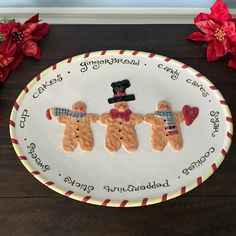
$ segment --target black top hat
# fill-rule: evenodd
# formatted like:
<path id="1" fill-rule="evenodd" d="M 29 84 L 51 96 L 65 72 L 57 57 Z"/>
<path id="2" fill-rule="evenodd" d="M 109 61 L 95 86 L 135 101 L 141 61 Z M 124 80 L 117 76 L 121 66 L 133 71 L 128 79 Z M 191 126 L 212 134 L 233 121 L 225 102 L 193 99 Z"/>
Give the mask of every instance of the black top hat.
<path id="1" fill-rule="evenodd" d="M 125 80 L 114 82 L 111 85 L 111 86 L 113 89 L 113 93 L 114 93 L 113 97 L 108 99 L 108 102 L 109 104 L 118 102 L 123 101 L 130 101 L 135 100 L 135 98 L 134 94 L 127 95 L 125 92 L 125 91 L 129 86 L 130 88 L 130 81 L 126 79 Z"/>

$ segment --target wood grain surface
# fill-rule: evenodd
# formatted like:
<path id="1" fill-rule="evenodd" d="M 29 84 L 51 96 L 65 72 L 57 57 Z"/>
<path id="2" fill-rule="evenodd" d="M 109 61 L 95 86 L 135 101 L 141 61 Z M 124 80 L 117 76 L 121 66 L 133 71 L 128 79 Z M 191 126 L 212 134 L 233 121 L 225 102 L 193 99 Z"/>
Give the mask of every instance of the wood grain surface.
<path id="1" fill-rule="evenodd" d="M 209 78 L 217 87 L 221 91 L 231 110 L 233 118 L 236 114 L 236 71 L 226 66 L 229 56 L 214 63 L 207 63 L 205 59 L 205 48 L 203 44 L 190 42 L 185 37 L 197 29 L 192 25 L 53 25 L 49 34 L 40 44 L 43 50 L 43 55 L 41 61 L 35 61 L 29 58 L 25 58 L 22 64 L 16 71 L 12 73 L 8 80 L 0 89 L 0 114 L 4 115 L 0 125 L 0 236 L 21 235 L 44 235 L 115 236 L 145 236 L 154 235 L 169 236 L 173 235 L 177 236 L 196 235 L 206 236 L 210 235 L 235 236 L 236 232 L 236 144 L 234 135 L 232 145 L 226 158 L 218 170 L 205 182 L 197 188 L 181 197 L 163 203 L 145 207 L 135 208 L 112 208 L 100 207 L 79 202 L 62 196 L 44 186 L 31 175 L 23 166 L 18 159 L 10 142 L 8 123 L 12 105 L 21 91 L 32 78 L 48 67 L 66 58 L 90 51 L 95 51 L 107 49 L 125 49 L 145 51 L 164 55 L 178 60 L 191 66 Z"/>

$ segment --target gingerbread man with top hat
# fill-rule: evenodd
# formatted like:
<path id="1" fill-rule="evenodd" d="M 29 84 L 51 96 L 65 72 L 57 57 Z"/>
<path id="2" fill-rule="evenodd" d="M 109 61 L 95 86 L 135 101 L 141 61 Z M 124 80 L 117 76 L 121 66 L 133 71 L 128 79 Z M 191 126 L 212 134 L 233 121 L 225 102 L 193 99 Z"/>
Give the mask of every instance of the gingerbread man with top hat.
<path id="1" fill-rule="evenodd" d="M 112 109 L 107 113 L 102 114 L 99 118 L 99 122 L 104 125 L 107 126 L 105 138 L 105 146 L 109 152 L 115 153 L 123 146 L 127 152 L 133 152 L 137 150 L 138 146 L 138 141 L 135 126 L 143 121 L 143 116 L 137 113 L 133 113 L 129 108 L 127 101 L 135 100 L 134 94 L 127 95 L 125 91 L 130 85 L 129 80 L 125 79 L 125 80 L 114 82 L 111 85 L 113 89 L 113 93 L 114 93 L 113 97 L 108 99 L 108 103 L 111 104 L 115 103 Z"/>

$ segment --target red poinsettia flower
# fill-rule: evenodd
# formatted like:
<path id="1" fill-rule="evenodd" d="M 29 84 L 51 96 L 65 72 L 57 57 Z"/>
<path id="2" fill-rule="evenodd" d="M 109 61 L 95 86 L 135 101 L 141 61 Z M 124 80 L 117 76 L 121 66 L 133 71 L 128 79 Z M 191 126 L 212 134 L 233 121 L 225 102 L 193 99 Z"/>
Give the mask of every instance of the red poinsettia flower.
<path id="1" fill-rule="evenodd" d="M 24 57 L 24 55 L 20 52 L 16 52 L 14 60 L 9 64 L 10 69 L 13 71 L 19 66 L 22 61 Z"/>
<path id="2" fill-rule="evenodd" d="M 23 54 L 19 52 L 17 52 L 17 49 L 16 44 L 14 44 L 13 45 L 11 37 L 0 44 L 0 82 L 4 82 L 9 74 L 10 71 L 16 69 L 23 59 Z"/>
<path id="3" fill-rule="evenodd" d="M 14 59 L 14 58 L 17 48 L 15 44 L 12 44 L 12 39 L 8 39 L 6 40 L 0 44 L 0 68 L 2 68 L 8 66 Z"/>
<path id="4" fill-rule="evenodd" d="M 23 59 L 24 56 L 30 56 L 36 59 L 41 59 L 41 48 L 37 45 L 37 41 L 41 40 L 49 31 L 49 26 L 47 23 L 39 24 L 39 15 L 37 14 L 31 18 L 22 25 L 18 22 L 15 22 L 15 20 L 11 20 L 7 22 L 1 23 L 0 24 L 0 80 L 1 85 L 7 78 L 11 71 L 16 69 Z M 1 114 L 0 119 L 1 121 Z"/>
<path id="5" fill-rule="evenodd" d="M 9 38 L 9 37 L 11 34 L 13 28 L 20 28 L 21 26 L 19 22 L 11 21 L 7 22 L 9 23 L 0 23 L 0 32 L 4 37 L 5 38 Z"/>
<path id="6" fill-rule="evenodd" d="M 17 49 L 19 51 L 26 56 L 30 56 L 34 58 L 39 60 L 41 57 L 41 49 L 37 44 L 36 42 L 43 38 L 48 32 L 49 30 L 49 26 L 47 23 L 39 24 L 39 13 L 31 18 L 22 25 L 18 23 L 14 22 L 10 22 L 3 24 L 2 22 L 0 25 L 0 31 L 6 39 L 7 38 L 12 37 L 12 43 L 17 45 Z"/>
<path id="7" fill-rule="evenodd" d="M 208 42 L 207 52 L 206 57 L 207 55 L 207 61 L 215 61 L 229 52 L 236 53 L 236 32 L 235 19 L 231 16 L 225 3 L 221 0 L 217 0 L 215 4 L 211 8 L 211 14 L 201 13 L 195 17 L 194 22 L 196 25 L 203 33 L 199 32 L 195 32 L 188 36 L 188 39 L 196 41 L 201 41 Z"/>
<path id="8" fill-rule="evenodd" d="M 0 68 L 6 67 L 8 66 L 11 70 L 15 70 L 15 68 L 19 65 L 23 58 L 23 54 L 17 51 L 17 47 L 16 44 L 14 44 L 13 45 L 11 37 L 0 44 Z"/>
<path id="9" fill-rule="evenodd" d="M 20 53 L 16 53 L 13 60 L 9 65 L 4 67 L 0 67 L 0 84 L 4 82 L 7 78 L 10 73 L 10 71 L 12 71 L 16 69 L 22 61 L 24 56 Z"/>
<path id="10" fill-rule="evenodd" d="M 47 23 L 39 24 L 39 14 L 37 14 L 31 18 L 22 25 L 22 30 L 21 32 L 17 32 L 16 37 L 18 41 L 19 39 L 19 46 L 21 50 L 26 56 L 30 56 L 35 58 L 39 60 L 41 57 L 41 48 L 37 45 L 36 41 L 40 40 L 47 34 L 49 30 L 49 26 Z"/>
<path id="11" fill-rule="evenodd" d="M 236 69 L 236 56 L 233 56 L 232 59 L 231 58 L 228 64 L 228 66 L 233 68 Z"/>

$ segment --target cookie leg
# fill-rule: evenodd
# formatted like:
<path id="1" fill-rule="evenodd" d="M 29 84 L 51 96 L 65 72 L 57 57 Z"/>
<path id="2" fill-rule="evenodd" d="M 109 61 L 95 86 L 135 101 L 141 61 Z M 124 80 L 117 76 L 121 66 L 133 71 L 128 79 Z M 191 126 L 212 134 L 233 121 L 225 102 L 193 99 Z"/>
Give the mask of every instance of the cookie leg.
<path id="1" fill-rule="evenodd" d="M 108 151 L 113 152 L 113 153 L 118 151 L 119 150 L 121 146 L 121 142 L 120 141 L 117 137 L 110 135 L 106 135 L 105 144 L 105 145 L 108 150 Z"/>
<path id="2" fill-rule="evenodd" d="M 94 143 L 93 134 L 90 130 L 90 133 L 89 131 L 83 134 L 80 134 L 79 143 L 80 147 L 82 151 L 91 151 L 93 149 Z"/>
<path id="3" fill-rule="evenodd" d="M 163 150 L 167 143 L 167 140 L 165 135 L 164 134 L 162 135 L 158 134 L 158 132 L 153 132 L 152 135 L 151 144 L 153 151 L 160 152 Z"/>
<path id="4" fill-rule="evenodd" d="M 125 149 L 129 152 L 133 152 L 137 150 L 138 146 L 138 141 L 136 135 L 133 136 L 128 139 L 124 139 L 122 142 L 123 145 Z"/>
<path id="5" fill-rule="evenodd" d="M 181 135 L 172 135 L 174 136 L 169 136 L 168 139 L 168 143 L 172 150 L 177 151 L 181 150 L 183 146 L 183 142 L 182 137 Z"/>
<path id="6" fill-rule="evenodd" d="M 71 137 L 64 136 L 66 137 L 63 138 L 63 149 L 67 152 L 73 152 L 76 147 L 77 147 L 77 143 L 78 144 L 76 140 Z"/>

